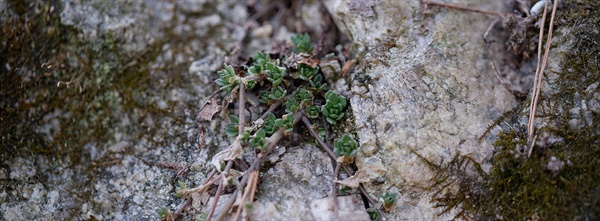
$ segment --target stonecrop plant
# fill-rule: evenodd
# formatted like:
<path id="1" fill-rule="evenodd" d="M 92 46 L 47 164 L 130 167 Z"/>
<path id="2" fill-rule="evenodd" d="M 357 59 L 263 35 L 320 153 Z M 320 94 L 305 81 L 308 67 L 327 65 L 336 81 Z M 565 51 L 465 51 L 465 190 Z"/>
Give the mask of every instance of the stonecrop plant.
<path id="1" fill-rule="evenodd" d="M 258 184 L 258 175 L 262 162 L 279 141 L 289 134 L 300 132 L 298 122 L 302 122 L 316 141 L 333 160 L 343 156 L 351 158 L 357 154 L 358 143 L 348 134 L 334 141 L 334 148 L 329 147 L 324 141 L 328 133 L 322 125 L 326 124 L 335 125 L 344 119 L 347 103 L 344 96 L 327 89 L 327 84 L 320 71 L 319 60 L 312 57 L 313 48 L 308 33 L 291 38 L 294 45 L 292 54 L 276 54 L 257 52 L 245 65 L 233 66 L 225 63 L 223 70 L 218 71 L 219 78 L 214 82 L 221 88 L 210 97 L 215 105 L 205 105 L 198 114 L 210 122 L 215 114 L 215 106 L 230 107 L 220 111 L 237 110 L 237 115 L 230 115 L 223 133 L 234 139 L 229 147 L 215 154 L 211 162 L 215 167 L 215 173 L 220 174 L 211 177 L 202 186 L 190 189 L 182 185 L 176 190 L 179 197 L 188 197 L 195 192 L 205 192 L 211 185 L 217 185 L 216 202 L 224 187 L 230 185 L 235 188 L 234 196 L 243 196 L 238 205 L 251 205 L 252 199 L 248 198 L 249 191 L 255 191 Z M 242 154 L 252 152 L 252 162 L 247 162 L 250 166 L 243 173 L 242 177 L 232 178 L 231 171 L 239 168 L 233 168 L 233 162 L 242 158 Z M 248 113 L 250 105 L 256 106 L 253 110 L 260 110 L 260 113 Z M 213 204 L 207 218 L 211 220 L 216 204 Z M 344 162 L 343 167 L 350 177 L 353 173 Z M 216 95 L 225 96 L 221 104 L 217 104 Z M 241 210 L 248 207 L 237 207 L 237 217 Z M 229 207 L 221 210 L 227 212 L 231 207 L 231 203 Z M 370 197 L 362 188 L 363 195 Z M 236 98 L 239 103 L 231 105 Z M 225 179 L 229 182 L 217 182 Z M 253 188 L 244 188 L 251 184 Z M 167 214 L 164 210 L 160 214 Z"/>

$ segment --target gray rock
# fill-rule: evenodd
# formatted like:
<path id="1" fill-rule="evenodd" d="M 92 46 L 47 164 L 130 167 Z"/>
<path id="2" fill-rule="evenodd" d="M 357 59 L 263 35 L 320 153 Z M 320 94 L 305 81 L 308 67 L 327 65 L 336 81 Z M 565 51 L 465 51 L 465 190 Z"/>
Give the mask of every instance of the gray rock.
<path id="1" fill-rule="evenodd" d="M 379 158 L 387 168 L 384 184 L 366 183 L 367 191 L 377 195 L 397 187 L 400 199 L 387 216 L 388 220 L 419 220 L 448 219 L 452 212 L 439 217 L 440 208 L 434 208 L 429 201 L 431 194 L 421 189 L 428 186 L 433 174 L 429 167 L 408 149 L 411 148 L 431 162 L 448 162 L 459 150 L 462 155 L 467 155 L 482 163 L 485 169 L 490 167 L 485 161 L 491 157 L 493 147 L 489 137 L 479 141 L 489 125 L 503 113 L 515 107 L 516 100 L 501 84 L 493 71 L 482 36 L 492 19 L 484 15 L 430 7 L 430 14 L 423 15 L 418 1 L 366 1 L 357 0 L 353 1 L 326 1 L 329 12 L 338 16 L 337 23 L 354 42 L 360 62 L 352 76 L 351 89 L 354 95 L 350 99 L 355 120 L 361 148 L 356 159 L 359 168 L 369 167 L 368 159 Z M 468 6 L 496 11 L 507 7 L 498 1 L 486 1 Z"/>

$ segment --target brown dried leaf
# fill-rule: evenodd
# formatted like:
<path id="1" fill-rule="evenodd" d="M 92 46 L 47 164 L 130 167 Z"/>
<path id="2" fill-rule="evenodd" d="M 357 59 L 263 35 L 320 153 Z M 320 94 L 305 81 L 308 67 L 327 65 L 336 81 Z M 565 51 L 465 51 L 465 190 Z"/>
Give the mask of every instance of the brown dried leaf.
<path id="1" fill-rule="evenodd" d="M 360 184 L 360 183 L 364 183 L 369 181 L 370 177 L 366 170 L 360 169 L 354 174 L 354 175 L 342 181 L 335 181 L 336 183 L 353 188 L 357 188 Z"/>
<path id="2" fill-rule="evenodd" d="M 218 171 L 221 171 L 221 162 L 230 161 L 240 157 L 243 151 L 242 147 L 240 143 L 239 139 L 236 139 L 233 144 L 232 144 L 226 149 L 214 155 L 214 156 L 211 161 L 211 163 L 215 166 Z"/>
<path id="3" fill-rule="evenodd" d="M 216 98 L 216 94 L 221 91 L 219 90 L 212 95 L 205 101 L 200 110 L 198 113 L 197 118 L 199 118 L 207 121 L 211 121 L 214 114 L 220 110 L 220 105 L 218 104 Z"/>
<path id="4" fill-rule="evenodd" d="M 299 59 L 298 64 L 304 64 L 310 66 L 311 68 L 315 68 L 320 62 L 321 61 L 317 59 L 305 58 L 307 57 L 303 57 Z"/>
<path id="5" fill-rule="evenodd" d="M 349 71 L 350 71 L 352 67 L 356 62 L 356 61 L 357 60 L 353 59 L 348 61 L 343 65 L 342 70 L 342 76 L 346 77 Z"/>

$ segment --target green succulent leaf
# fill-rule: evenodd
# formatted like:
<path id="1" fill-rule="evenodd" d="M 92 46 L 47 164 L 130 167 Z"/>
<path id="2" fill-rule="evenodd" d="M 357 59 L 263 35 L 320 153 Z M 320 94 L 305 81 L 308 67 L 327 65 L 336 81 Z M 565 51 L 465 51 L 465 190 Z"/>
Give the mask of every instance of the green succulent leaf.
<path id="1" fill-rule="evenodd" d="M 310 83 L 313 88 L 318 91 L 323 90 L 326 88 L 327 84 L 325 83 L 323 83 L 323 76 L 320 74 L 318 74 L 310 80 Z"/>
<path id="2" fill-rule="evenodd" d="M 311 105 L 307 105 L 305 108 L 306 114 L 307 114 L 309 118 L 315 119 L 318 118 L 320 112 L 320 108 L 316 106 Z"/>
<path id="3" fill-rule="evenodd" d="M 241 139 L 241 143 L 245 145 L 246 144 L 249 142 L 250 138 L 250 133 L 248 131 L 244 131 L 244 133 L 242 135 Z"/>
<path id="4" fill-rule="evenodd" d="M 285 103 L 285 107 L 286 107 L 285 111 L 288 113 L 295 113 L 298 108 L 299 104 L 297 100 L 294 98 L 290 98 L 292 99 L 287 99 Z"/>
<path id="5" fill-rule="evenodd" d="M 309 90 L 308 90 L 303 86 L 299 88 L 294 92 L 294 99 L 299 103 L 303 103 L 301 102 L 307 103 L 313 100 L 314 97 L 312 92 Z"/>
<path id="6" fill-rule="evenodd" d="M 292 114 L 285 114 L 287 115 L 283 115 L 281 119 L 277 119 L 276 121 L 276 125 L 279 127 L 284 129 L 286 133 L 292 132 L 293 128 L 293 124 L 294 118 Z"/>
<path id="7" fill-rule="evenodd" d="M 319 72 L 319 67 L 317 67 L 313 68 L 305 64 L 300 64 L 299 67 L 299 73 L 300 71 L 299 77 L 300 79 L 308 81 Z"/>
<path id="8" fill-rule="evenodd" d="M 397 199 L 397 194 L 388 192 L 386 192 L 381 196 L 381 200 L 382 198 L 384 202 L 384 205 L 390 206 L 396 203 Z"/>
<path id="9" fill-rule="evenodd" d="M 267 135 L 272 135 L 278 128 L 278 126 L 276 124 L 276 117 L 273 113 L 269 113 L 267 116 L 267 117 L 264 122 L 264 128 Z"/>
<path id="10" fill-rule="evenodd" d="M 250 90 L 251 90 L 256 86 L 257 82 L 254 80 L 252 79 L 248 81 L 245 84 L 246 88 Z"/>
<path id="11" fill-rule="evenodd" d="M 282 67 L 280 67 L 272 63 L 266 63 L 266 68 L 268 76 L 267 78 L 271 83 L 272 81 L 273 86 L 277 87 L 282 81 L 284 77 L 286 74 L 286 69 Z"/>
<path id="12" fill-rule="evenodd" d="M 268 93 L 268 98 L 271 100 L 277 100 L 281 99 L 285 97 L 287 93 L 287 90 L 286 90 L 281 87 L 278 86 L 271 89 L 270 93 Z"/>
<path id="13" fill-rule="evenodd" d="M 250 146 L 256 149 L 261 149 L 259 150 L 264 151 L 267 146 L 266 138 L 266 134 L 265 130 L 261 128 L 255 133 L 253 138 L 249 141 Z"/>
<path id="14" fill-rule="evenodd" d="M 238 117 L 234 115 L 230 115 L 230 119 L 231 123 L 230 126 L 229 124 L 225 131 L 226 135 L 230 137 L 234 137 L 237 136 L 239 131 L 238 130 L 239 121 Z"/>
<path id="15" fill-rule="evenodd" d="M 331 91 L 328 91 L 325 96 L 326 100 L 326 104 L 321 106 L 321 111 L 326 118 L 327 121 L 331 124 L 335 124 L 338 122 L 337 121 L 341 120 L 344 115 L 343 111 L 346 106 L 346 98 Z"/>
<path id="16" fill-rule="evenodd" d="M 215 81 L 217 85 L 221 86 L 221 89 L 228 92 L 232 92 L 231 91 L 235 85 L 241 83 L 241 78 L 236 75 L 235 72 L 234 68 L 230 65 L 226 64 L 224 69 L 221 70 L 217 72 L 220 78 Z"/>
<path id="17" fill-rule="evenodd" d="M 334 140 L 334 152 L 336 156 L 341 157 L 341 156 L 354 157 L 357 151 L 358 143 L 349 135 L 345 134 L 342 138 L 337 138 L 339 139 Z"/>
<path id="18" fill-rule="evenodd" d="M 294 50 L 294 52 L 301 53 L 305 53 L 309 54 L 312 53 L 313 49 L 311 45 L 310 38 L 311 37 L 307 34 L 309 33 L 306 33 L 302 35 L 295 35 L 297 36 L 291 38 L 292 41 L 296 47 Z"/>

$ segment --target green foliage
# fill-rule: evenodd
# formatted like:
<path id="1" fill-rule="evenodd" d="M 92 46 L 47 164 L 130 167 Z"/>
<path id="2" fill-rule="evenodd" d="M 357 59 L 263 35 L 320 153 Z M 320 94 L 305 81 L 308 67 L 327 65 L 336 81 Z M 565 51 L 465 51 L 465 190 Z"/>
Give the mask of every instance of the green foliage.
<path id="1" fill-rule="evenodd" d="M 250 90 L 251 90 L 256 86 L 257 82 L 254 80 L 252 79 L 248 81 L 245 84 L 246 88 Z"/>
<path id="2" fill-rule="evenodd" d="M 231 124 L 227 127 L 225 131 L 226 135 L 230 137 L 234 137 L 238 135 L 239 131 L 238 127 L 239 123 L 239 119 L 238 117 L 234 115 L 230 115 L 230 118 Z"/>
<path id="3" fill-rule="evenodd" d="M 261 128 L 254 134 L 253 138 L 251 138 L 249 142 L 250 146 L 256 149 L 260 149 L 258 150 L 264 151 L 267 146 L 266 137 L 266 132 L 265 130 Z"/>
<path id="4" fill-rule="evenodd" d="M 307 33 L 306 33 L 302 35 L 295 35 L 297 36 L 291 38 L 292 41 L 296 47 L 294 51 L 294 52 L 301 53 L 305 53 L 309 54 L 312 53 L 313 49 L 311 45 L 310 39 L 310 35 Z"/>
<path id="5" fill-rule="evenodd" d="M 300 64 L 299 67 L 299 71 L 300 73 L 298 77 L 303 80 L 309 81 L 310 79 L 318 73 L 319 69 L 319 67 L 318 66 L 314 68 L 311 67 L 305 64 Z"/>
<path id="6" fill-rule="evenodd" d="M 342 184 L 339 188 L 339 192 L 338 190 L 339 195 L 344 195 L 348 194 L 351 190 L 351 188 L 347 186 L 343 185 Z"/>
<path id="7" fill-rule="evenodd" d="M 183 194 L 180 193 L 188 189 L 186 185 L 183 181 L 179 180 L 178 181 L 178 189 L 176 191 L 175 197 L 179 198 L 183 197 Z"/>
<path id="8" fill-rule="evenodd" d="M 358 144 L 350 135 L 345 134 L 342 138 L 337 138 L 339 139 L 334 140 L 334 152 L 336 156 L 340 157 L 342 156 L 353 157 L 356 155 Z"/>
<path id="9" fill-rule="evenodd" d="M 271 90 L 269 91 L 265 91 L 261 92 L 261 96 L 260 101 L 263 103 L 268 103 L 269 100 L 273 100 L 275 101 L 284 98 L 287 93 L 287 90 L 283 89 L 284 88 L 278 86 L 278 87 L 271 88 Z"/>
<path id="10" fill-rule="evenodd" d="M 248 73 L 251 75 L 260 74 L 262 71 L 266 69 L 266 63 L 270 61 L 270 58 L 266 55 L 263 53 L 259 51 L 256 55 L 252 57 L 252 62 L 253 60 L 252 67 L 251 65 L 248 69 Z"/>
<path id="11" fill-rule="evenodd" d="M 278 128 L 276 124 L 276 117 L 273 113 L 269 113 L 267 116 L 266 120 L 265 118 L 263 129 L 264 128 L 267 135 L 272 135 Z"/>
<path id="12" fill-rule="evenodd" d="M 314 98 L 313 94 L 312 92 L 308 90 L 303 86 L 304 87 L 300 87 L 292 94 L 294 95 L 294 99 L 299 103 L 303 103 L 301 102 L 307 103 L 313 100 Z"/>
<path id="13" fill-rule="evenodd" d="M 325 83 L 323 83 L 323 76 L 320 74 L 319 74 L 314 77 L 314 78 L 310 80 L 310 84 L 314 89 L 318 91 L 323 90 L 326 88 L 327 84 Z"/>
<path id="14" fill-rule="evenodd" d="M 331 91 L 328 91 L 325 96 L 326 100 L 326 104 L 321 106 L 321 111 L 326 118 L 327 121 L 331 124 L 336 124 L 338 120 L 341 120 L 344 115 L 343 111 L 346 106 L 346 98 Z"/>
<path id="15" fill-rule="evenodd" d="M 375 220 L 379 220 L 379 215 L 377 211 L 378 210 L 372 209 L 374 208 L 369 208 L 368 210 L 367 208 L 368 215 L 369 213 L 369 218 L 374 221 Z"/>
<path id="16" fill-rule="evenodd" d="M 245 130 L 243 134 L 242 132 L 241 143 L 241 144 L 245 145 L 246 144 L 249 142 L 250 137 L 250 133 L 246 130 L 246 132 Z"/>
<path id="17" fill-rule="evenodd" d="M 293 97 L 291 99 L 287 99 L 285 103 L 285 107 L 286 107 L 285 111 L 288 113 L 295 113 L 299 106 L 299 104 L 297 100 Z"/>
<path id="18" fill-rule="evenodd" d="M 305 111 L 309 118 L 314 119 L 315 119 L 319 117 L 320 109 L 318 106 L 308 105 L 305 107 Z"/>
<path id="19" fill-rule="evenodd" d="M 162 208 L 158 209 L 157 213 L 160 219 L 166 219 L 169 215 L 170 212 L 168 208 L 166 207 L 160 207 Z"/>
<path id="20" fill-rule="evenodd" d="M 292 132 L 293 128 L 293 124 L 294 118 L 293 114 L 285 114 L 287 115 L 283 115 L 281 119 L 278 119 L 275 121 L 277 126 L 284 129 L 286 133 Z"/>
<path id="21" fill-rule="evenodd" d="M 266 69 L 268 76 L 267 80 L 268 79 L 271 83 L 272 81 L 273 86 L 276 87 L 281 83 L 283 79 L 286 74 L 286 69 L 282 67 L 280 67 L 270 62 L 266 64 Z"/>
<path id="22" fill-rule="evenodd" d="M 241 79 L 235 74 L 235 72 L 234 68 L 230 65 L 226 64 L 224 69 L 218 71 L 218 76 L 219 74 L 220 78 L 216 80 L 217 85 L 221 86 L 221 89 L 227 91 L 227 92 L 231 92 L 231 91 L 235 85 L 241 83 Z"/>
<path id="23" fill-rule="evenodd" d="M 381 197 L 384 203 L 384 206 L 390 206 L 396 203 L 397 199 L 397 194 L 388 192 L 385 192 Z"/>

